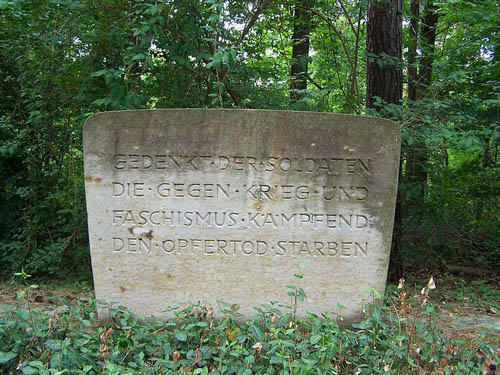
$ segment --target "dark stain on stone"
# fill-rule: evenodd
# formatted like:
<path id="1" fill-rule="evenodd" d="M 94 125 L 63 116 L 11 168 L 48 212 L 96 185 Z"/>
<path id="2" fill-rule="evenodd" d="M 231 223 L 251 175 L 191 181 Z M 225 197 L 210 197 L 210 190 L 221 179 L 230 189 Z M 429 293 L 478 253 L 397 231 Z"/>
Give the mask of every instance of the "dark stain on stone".
<path id="1" fill-rule="evenodd" d="M 85 181 L 89 182 L 93 182 L 100 183 L 102 180 L 102 178 L 96 177 L 98 178 L 93 178 L 90 176 L 86 176 L 85 179 Z"/>
<path id="2" fill-rule="evenodd" d="M 264 208 L 264 204 L 263 206 L 262 202 L 258 201 L 259 202 L 255 202 L 252 206 L 255 210 L 260 211 Z"/>

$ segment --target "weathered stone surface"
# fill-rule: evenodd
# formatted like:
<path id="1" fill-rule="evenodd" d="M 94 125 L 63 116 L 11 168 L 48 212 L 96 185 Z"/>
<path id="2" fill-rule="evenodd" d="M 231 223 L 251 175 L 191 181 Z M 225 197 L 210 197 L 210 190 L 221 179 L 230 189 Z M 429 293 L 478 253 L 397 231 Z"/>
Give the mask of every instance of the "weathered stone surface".
<path id="1" fill-rule="evenodd" d="M 299 283 L 308 297 L 298 307 L 298 313 L 311 312 L 342 313 L 348 320 L 357 318 L 362 300 L 371 300 L 370 288 L 383 294 L 387 270 L 395 203 L 401 132 L 395 124 L 387 120 L 334 114 L 277 111 L 188 109 L 184 110 L 132 111 L 101 113 L 88 119 L 84 127 L 85 176 L 90 242 L 96 297 L 102 300 L 119 302 L 139 314 L 163 316 L 168 305 L 185 307 L 189 301 L 210 305 L 217 311 L 217 300 L 242 305 L 240 310 L 246 317 L 254 314 L 252 307 L 272 301 L 290 303 L 285 286 L 298 283 L 294 276 L 302 264 L 304 277 Z M 339 312 L 338 304 L 346 307 Z"/>

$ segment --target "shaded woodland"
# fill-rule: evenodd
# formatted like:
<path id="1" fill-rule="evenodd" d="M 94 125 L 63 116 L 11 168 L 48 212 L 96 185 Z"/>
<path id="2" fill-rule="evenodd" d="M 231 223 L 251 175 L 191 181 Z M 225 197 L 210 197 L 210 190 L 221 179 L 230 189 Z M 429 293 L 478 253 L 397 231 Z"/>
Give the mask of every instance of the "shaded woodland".
<path id="1" fill-rule="evenodd" d="M 496 0 L 467 1 L 407 0 L 374 1 L 330 0 L 249 1 L 57 0 L 46 1 L 0 0 L 0 267 L 4 280 L 22 269 L 31 274 L 53 278 L 91 277 L 83 178 L 82 123 L 95 112 L 141 108 L 241 108 L 299 110 L 381 116 L 394 120 L 401 126 L 403 141 L 391 271 L 395 278 L 412 266 L 494 270 L 500 257 L 500 116 L 500 6 Z"/>

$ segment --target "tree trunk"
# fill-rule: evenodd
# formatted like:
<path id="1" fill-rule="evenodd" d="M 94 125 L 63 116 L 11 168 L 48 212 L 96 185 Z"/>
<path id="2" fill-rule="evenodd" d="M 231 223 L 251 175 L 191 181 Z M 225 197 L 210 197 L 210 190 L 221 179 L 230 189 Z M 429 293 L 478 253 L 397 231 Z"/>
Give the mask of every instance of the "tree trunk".
<path id="1" fill-rule="evenodd" d="M 367 52 L 369 56 L 369 60 L 367 66 L 367 106 L 374 109 L 375 97 L 379 97 L 385 102 L 398 104 L 402 97 L 402 73 L 400 66 L 402 55 L 402 0 L 373 0 L 368 2 L 367 43 Z"/>
<path id="2" fill-rule="evenodd" d="M 422 53 L 422 57 L 418 74 L 418 84 L 416 80 L 412 85 L 414 92 L 409 90 L 409 99 L 415 101 L 424 98 L 432 81 L 432 67 L 434 60 L 434 52 L 438 17 L 437 10 L 432 0 L 427 0 L 425 4 L 424 13 L 421 28 L 421 39 L 420 44 Z M 424 212 L 420 209 L 423 205 L 425 198 L 425 188 L 428 176 L 425 165 L 427 161 L 425 146 L 420 143 L 410 153 L 407 160 L 406 171 L 408 177 L 408 181 L 415 184 L 415 189 L 411 189 L 415 192 L 412 202 L 413 206 L 419 211 L 422 217 Z"/>
<path id="3" fill-rule="evenodd" d="M 302 99 L 305 95 L 305 91 L 307 88 L 308 62 L 310 43 L 309 37 L 311 26 L 311 15 L 308 10 L 309 6 L 308 0 L 302 0 L 295 3 L 294 16 L 294 29 L 292 37 L 292 55 L 290 81 L 290 95 L 291 105 Z"/>
<path id="4" fill-rule="evenodd" d="M 423 55 L 421 62 L 421 67 L 419 73 L 419 85 L 420 87 L 417 98 L 419 99 L 425 96 L 428 87 L 432 81 L 432 67 L 434 60 L 434 54 L 438 16 L 437 9 L 432 0 L 428 0 L 425 5 L 423 22 L 421 29 L 422 40 L 421 41 L 421 47 Z"/>
<path id="5" fill-rule="evenodd" d="M 380 97 L 384 102 L 399 104 L 402 97 L 402 73 L 400 66 L 402 55 L 402 0 L 373 0 L 368 2 L 367 41 L 367 51 L 369 58 L 367 66 L 367 106 L 381 110 L 375 107 L 375 97 Z M 394 225 L 394 229 L 389 268 L 389 277 L 396 280 L 402 276 L 402 263 L 400 257 L 402 234 L 402 198 L 400 188 L 398 190 Z M 399 174 L 401 177 L 401 162 Z"/>

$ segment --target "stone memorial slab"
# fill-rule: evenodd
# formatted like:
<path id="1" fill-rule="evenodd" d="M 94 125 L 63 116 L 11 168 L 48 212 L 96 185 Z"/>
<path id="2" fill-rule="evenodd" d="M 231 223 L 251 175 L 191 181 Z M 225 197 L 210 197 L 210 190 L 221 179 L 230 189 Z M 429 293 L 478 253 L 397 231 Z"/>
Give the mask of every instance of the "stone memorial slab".
<path id="1" fill-rule="evenodd" d="M 185 307 L 189 302 L 205 304 L 217 310 L 218 300 L 241 305 L 239 312 L 248 317 L 254 314 L 253 307 L 273 301 L 291 304 L 285 285 L 297 285 L 296 272 L 305 275 L 298 283 L 308 297 L 297 306 L 299 316 L 306 312 L 341 314 L 351 321 L 359 316 L 361 301 L 371 301 L 371 289 L 383 294 L 388 265 L 395 205 L 400 146 L 400 131 L 396 124 L 388 120 L 356 116 L 283 111 L 176 109 L 150 111 L 146 110 L 100 113 L 89 118 L 84 125 L 85 179 L 90 243 L 96 298 L 125 305 L 140 315 L 166 317 L 167 305 Z"/>

